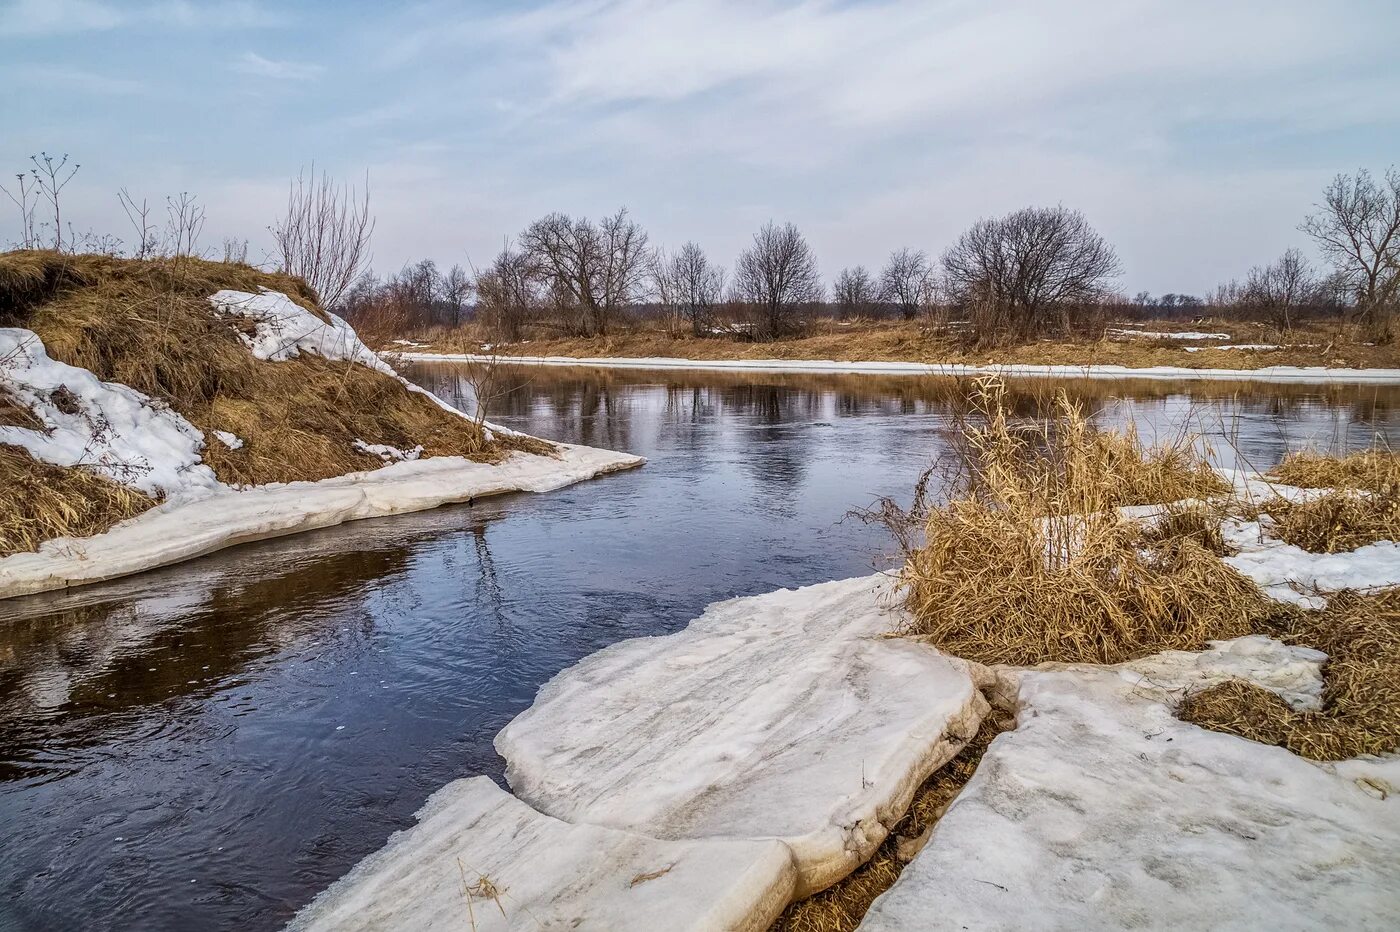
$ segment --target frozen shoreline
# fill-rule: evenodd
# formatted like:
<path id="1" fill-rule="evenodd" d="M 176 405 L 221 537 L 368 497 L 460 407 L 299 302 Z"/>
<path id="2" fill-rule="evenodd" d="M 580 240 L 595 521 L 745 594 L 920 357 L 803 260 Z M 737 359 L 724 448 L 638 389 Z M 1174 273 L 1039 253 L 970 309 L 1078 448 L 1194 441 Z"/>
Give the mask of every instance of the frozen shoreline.
<path id="1" fill-rule="evenodd" d="M 336 525 L 354 520 L 414 512 L 503 493 L 549 491 L 604 474 L 636 467 L 645 462 L 641 456 L 557 443 L 557 458 L 516 452 L 498 464 L 477 463 L 458 457 L 441 457 L 401 462 L 378 469 L 321 480 L 261 486 L 242 490 L 217 489 L 176 498 L 117 525 L 104 533 L 81 539 L 63 538 L 46 541 L 37 552 L 17 553 L 0 559 L 0 599 L 103 581 L 185 561 L 232 546 Z"/>
<path id="2" fill-rule="evenodd" d="M 657 370 L 666 369 L 770 373 L 907 375 L 926 376 L 983 376 L 1122 379 L 1214 380 L 1328 384 L 1400 384 L 1400 368 L 1370 369 L 1276 366 L 1252 370 L 1196 368 L 1165 366 L 1135 368 L 1113 365 L 981 365 L 905 362 L 759 359 L 697 360 L 667 357 L 599 357 L 501 356 L 385 351 L 396 360 L 415 362 L 496 362 L 519 365 Z"/>

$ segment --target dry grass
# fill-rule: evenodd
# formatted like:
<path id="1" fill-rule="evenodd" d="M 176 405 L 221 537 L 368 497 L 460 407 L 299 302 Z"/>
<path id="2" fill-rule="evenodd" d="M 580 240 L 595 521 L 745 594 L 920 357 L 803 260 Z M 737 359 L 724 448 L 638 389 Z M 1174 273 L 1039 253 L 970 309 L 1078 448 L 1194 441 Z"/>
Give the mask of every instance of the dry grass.
<path id="1" fill-rule="evenodd" d="M 1164 365 L 1198 368 L 1254 369 L 1274 365 L 1370 367 L 1395 366 L 1398 358 L 1395 346 L 1367 346 L 1333 322 L 1321 322 L 1297 329 L 1288 336 L 1289 345 L 1277 350 L 1249 351 L 1202 348 L 1195 352 L 1186 352 L 1191 343 L 1177 340 L 1147 341 L 1041 339 L 1024 344 L 980 351 L 967 348 L 961 336 L 925 322 L 857 321 L 844 324 L 829 320 L 816 321 L 804 335 L 771 343 L 759 343 L 722 337 L 698 338 L 641 325 L 598 338 L 561 337 L 541 331 L 524 343 L 493 343 L 492 353 L 586 357 L 614 356 L 625 357 L 660 356 L 695 359 L 828 359 L 848 361 L 909 361 L 933 363 L 983 363 L 1078 365 L 1120 365 L 1136 368 Z M 469 328 L 422 336 L 434 352 L 479 352 L 483 338 Z M 1232 331 L 1232 342 L 1249 343 L 1277 342 L 1250 324 L 1209 325 L 1208 330 Z M 1150 329 L 1183 329 L 1155 323 Z"/>
<path id="2" fill-rule="evenodd" d="M 23 448 L 0 444 L 0 514 L 0 556 L 37 550 L 44 541 L 60 537 L 85 537 L 104 532 L 117 523 L 142 512 L 156 504 L 153 498 L 85 469 L 59 467 L 37 461 Z"/>
<path id="3" fill-rule="evenodd" d="M 1269 604 L 1253 584 L 1222 563 L 1202 536 L 1204 522 L 1184 517 L 1169 519 L 1150 531 L 1118 514 L 1118 507 L 1220 495 L 1227 487 L 1196 450 L 1198 439 L 1184 435 L 1166 447 L 1148 448 L 1133 434 L 1095 431 L 1077 407 L 1062 399 L 1051 421 L 1014 425 L 1006 415 L 999 386 L 985 382 L 982 425 L 964 427 L 960 470 L 943 505 L 922 511 L 923 542 L 913 546 L 905 535 L 906 562 L 902 574 L 911 619 L 907 633 L 924 636 L 949 653 L 986 663 L 1030 665 L 1046 661 L 1117 663 L 1166 649 L 1200 649 L 1207 640 L 1248 634 Z"/>
<path id="4" fill-rule="evenodd" d="M 1289 485 L 1311 488 L 1355 489 L 1386 495 L 1400 494 L 1400 454 L 1385 449 L 1370 449 L 1339 457 L 1308 451 L 1289 454 L 1270 474 L 1279 481 Z"/>
<path id="5" fill-rule="evenodd" d="M 2 385 L 0 385 L 0 427 L 17 427 L 34 430 L 44 430 L 44 424 L 27 405 L 18 399 Z"/>
<path id="6" fill-rule="evenodd" d="M 1292 502 L 1279 498 L 1267 500 L 1260 509 L 1275 520 L 1270 534 L 1285 542 L 1315 553 L 1347 552 L 1381 540 L 1400 540 L 1400 495 L 1376 493 L 1367 495 L 1352 491 L 1334 491 L 1309 501 Z"/>
<path id="7" fill-rule="evenodd" d="M 548 446 L 510 438 L 488 442 L 478 426 L 441 409 L 424 395 L 409 392 L 393 378 L 351 363 L 329 361 L 309 353 L 277 364 L 257 361 L 238 337 L 236 323 L 213 314 L 207 298 L 220 288 L 254 291 L 264 287 L 283 292 L 325 320 L 313 293 L 300 280 L 239 265 L 190 259 L 142 261 L 30 251 L 0 255 L 0 325 L 24 326 L 37 332 L 53 358 L 92 370 L 101 379 L 124 383 L 171 406 L 211 437 L 205 457 L 222 481 L 241 484 L 314 480 L 382 466 L 379 458 L 353 449 L 352 440 L 409 448 L 422 443 L 425 455 L 456 455 L 479 461 L 494 462 L 513 449 L 548 450 Z M 244 439 L 244 447 L 232 452 L 212 438 L 212 430 L 226 430 Z"/>
<path id="8" fill-rule="evenodd" d="M 1235 680 L 1188 696 L 1177 712 L 1182 719 L 1214 730 L 1289 749 L 1296 754 L 1316 760 L 1339 760 L 1358 756 L 1386 754 L 1400 749 L 1400 589 L 1373 595 L 1342 593 L 1323 612 L 1297 612 L 1280 635 L 1286 641 L 1319 649 L 1329 654 L 1322 671 L 1325 681 L 1322 710 L 1315 712 L 1296 712 L 1270 691 Z"/>
<path id="9" fill-rule="evenodd" d="M 995 711 L 985 718 L 978 732 L 955 758 L 932 775 L 918 790 L 908 812 L 867 862 L 847 877 L 825 890 L 790 905 L 773 925 L 770 932 L 849 932 L 857 927 L 874 900 L 897 880 L 905 864 L 898 855 L 900 838 L 915 839 L 931 829 L 972 776 L 991 741 L 1000 733 L 1012 727 L 1012 722 Z"/>
<path id="10" fill-rule="evenodd" d="M 1144 529 L 1144 538 L 1150 545 L 1167 546 L 1171 540 L 1190 540 L 1205 550 L 1218 556 L 1224 556 L 1232 552 L 1223 539 L 1222 526 L 1226 514 L 1225 509 L 1205 503 L 1173 503 L 1151 524 Z"/>

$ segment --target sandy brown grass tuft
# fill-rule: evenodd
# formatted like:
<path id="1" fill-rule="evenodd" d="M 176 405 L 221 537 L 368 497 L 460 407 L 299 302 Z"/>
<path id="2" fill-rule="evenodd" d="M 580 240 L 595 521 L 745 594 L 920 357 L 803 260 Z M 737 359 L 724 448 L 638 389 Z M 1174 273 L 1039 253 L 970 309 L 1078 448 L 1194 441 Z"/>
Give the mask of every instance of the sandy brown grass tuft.
<path id="1" fill-rule="evenodd" d="M 170 405 L 207 434 L 206 460 L 223 482 L 247 484 L 321 479 L 384 465 L 377 457 L 353 449 L 354 439 L 408 449 L 421 444 L 425 455 L 455 455 L 492 463 L 516 448 L 543 453 L 549 445 L 511 437 L 488 441 L 477 424 L 442 409 L 426 396 L 406 390 L 396 379 L 358 365 L 305 354 L 283 362 L 258 361 L 238 337 L 238 322 L 215 315 L 207 298 L 220 289 L 281 291 L 325 320 L 313 293 L 301 280 L 240 265 L 185 258 L 142 261 L 30 251 L 0 255 L 0 325 L 24 326 L 38 333 L 52 357 L 93 371 L 100 379 L 122 383 Z M 213 430 L 229 431 L 244 440 L 243 448 L 232 452 L 212 437 Z"/>
<path id="2" fill-rule="evenodd" d="M 1269 604 L 1255 585 L 1219 561 L 1201 520 L 1171 518 L 1150 531 L 1118 514 L 1120 506 L 1207 498 L 1228 488 L 1197 450 L 1198 439 L 1184 435 L 1167 447 L 1147 448 L 1133 432 L 1112 433 L 1095 430 L 1077 407 L 1062 398 L 1049 421 L 1012 424 L 1002 404 L 998 384 L 985 384 L 982 423 L 963 428 L 961 471 L 942 506 L 925 510 L 922 544 L 908 547 L 902 575 L 911 619 L 906 633 L 924 636 L 949 653 L 986 663 L 1029 665 L 1047 661 L 1117 663 L 1166 649 L 1200 649 L 1207 640 L 1246 635 Z"/>
<path id="3" fill-rule="evenodd" d="M 58 467 L 38 461 L 22 448 L 0 444 L 0 524 L 0 556 L 37 550 L 44 541 L 60 537 L 86 537 L 106 531 L 115 524 L 142 512 L 156 504 L 155 499 L 85 469 Z"/>
<path id="4" fill-rule="evenodd" d="M 44 424 L 33 412 L 28 405 L 17 398 L 2 385 L 0 385 L 0 427 L 18 427 L 34 430 L 44 430 Z"/>
<path id="5" fill-rule="evenodd" d="M 1389 753 L 1400 749 L 1400 589 L 1376 594 L 1341 593 L 1322 612 L 1297 612 L 1280 635 L 1288 642 L 1320 649 L 1329 655 L 1322 669 L 1325 682 L 1322 710 L 1315 712 L 1296 712 L 1271 692 L 1247 683 L 1231 681 L 1188 696 L 1177 711 L 1180 718 L 1207 728 L 1282 747 L 1314 760 L 1334 760 Z"/>
<path id="6" fill-rule="evenodd" d="M 1290 453 L 1270 474 L 1284 484 L 1310 488 L 1354 489 L 1383 494 L 1400 494 L 1400 453 L 1382 449 L 1370 449 L 1339 457 L 1310 451 Z"/>
<path id="7" fill-rule="evenodd" d="M 770 928 L 770 932 L 848 932 L 856 928 L 876 898 L 897 880 L 905 865 L 898 854 L 900 840 L 917 838 L 933 827 L 972 776 L 991 742 L 997 735 L 1013 726 L 1011 718 L 994 711 L 984 719 L 978 732 L 951 761 L 932 775 L 917 791 L 909 810 L 867 862 L 847 877 L 825 890 L 790 905 Z"/>
<path id="8" fill-rule="evenodd" d="M 1362 493 L 1347 490 L 1331 492 L 1309 501 L 1291 502 L 1278 497 L 1262 503 L 1261 510 L 1275 520 L 1270 533 L 1285 542 L 1315 553 L 1347 552 L 1381 540 L 1400 540 L 1400 488 L 1388 492 Z"/>

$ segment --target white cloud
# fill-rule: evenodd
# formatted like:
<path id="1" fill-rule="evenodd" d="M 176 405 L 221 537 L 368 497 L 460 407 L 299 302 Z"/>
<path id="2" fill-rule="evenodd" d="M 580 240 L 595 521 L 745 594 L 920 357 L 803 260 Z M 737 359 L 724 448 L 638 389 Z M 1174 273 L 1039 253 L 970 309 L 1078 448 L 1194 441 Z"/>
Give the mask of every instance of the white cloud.
<path id="1" fill-rule="evenodd" d="M 237 71 L 245 74 L 282 80 L 300 81 L 314 78 L 323 73 L 324 67 L 318 64 L 269 59 L 254 52 L 249 51 L 234 62 L 232 67 Z"/>
<path id="2" fill-rule="evenodd" d="M 284 18 L 252 2 L 195 3 L 184 0 L 166 0 L 149 4 L 121 6 L 99 0 L 14 0 L 0 9 L 0 36 L 35 37 L 109 30 L 120 27 L 152 24 L 185 28 L 250 28 L 277 25 Z"/>
<path id="3" fill-rule="evenodd" d="M 46 35 L 111 29 L 122 22 L 122 15 L 107 4 L 90 0 L 16 0 L 0 9 L 0 35 L 34 37 Z"/>

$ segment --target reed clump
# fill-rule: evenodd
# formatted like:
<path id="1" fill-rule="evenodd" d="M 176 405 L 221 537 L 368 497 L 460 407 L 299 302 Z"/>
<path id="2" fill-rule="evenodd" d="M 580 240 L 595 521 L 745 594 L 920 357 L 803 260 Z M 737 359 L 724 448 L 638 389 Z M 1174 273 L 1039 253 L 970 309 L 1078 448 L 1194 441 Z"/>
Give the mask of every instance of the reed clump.
<path id="1" fill-rule="evenodd" d="M 1279 539 L 1308 551 L 1319 553 L 1348 552 L 1380 540 L 1400 540 L 1400 495 L 1397 491 L 1369 493 L 1350 490 L 1337 490 L 1310 500 L 1295 502 L 1276 497 L 1263 503 L 1260 509 L 1274 520 L 1269 533 Z"/>
<path id="2" fill-rule="evenodd" d="M 979 662 L 1030 665 L 1048 661 L 1116 663 L 1168 649 L 1201 649 L 1206 641 L 1248 634 L 1271 608 L 1256 586 L 1220 561 L 1203 519 L 1175 518 L 1151 528 L 1122 516 L 1119 507 L 1217 497 L 1228 488 L 1198 449 L 1199 439 L 1185 434 L 1164 447 L 1147 447 L 1133 431 L 1114 433 L 1094 429 L 1079 407 L 1060 396 L 1050 419 L 1014 425 L 1007 416 L 998 382 L 979 386 L 980 422 L 963 426 L 959 469 L 941 506 L 922 510 L 922 543 L 907 544 L 902 578 L 910 611 L 906 633 L 926 637 L 941 649 Z"/>
<path id="3" fill-rule="evenodd" d="M 1270 474 L 1280 482 L 1295 486 L 1309 488 L 1354 489 L 1385 495 L 1400 495 L 1400 454 L 1389 450 L 1372 448 L 1343 456 L 1332 456 L 1312 451 L 1295 452 L 1287 455 Z"/>
<path id="4" fill-rule="evenodd" d="M 1322 650 L 1329 656 L 1322 669 L 1325 684 L 1320 711 L 1297 712 L 1272 692 L 1242 681 L 1230 681 L 1188 696 L 1178 708 L 1178 717 L 1200 726 L 1271 745 L 1282 746 L 1299 755 L 1316 760 L 1335 760 L 1390 753 L 1400 749 L 1400 590 L 1393 589 L 1376 594 L 1342 593 L 1334 597 L 1325 611 L 1295 613 L 1279 636 L 1286 641 Z"/>
<path id="5" fill-rule="evenodd" d="M 44 541 L 62 537 L 85 537 L 104 532 L 121 521 L 134 516 L 157 504 L 153 498 L 96 473 L 79 467 L 64 468 L 37 461 L 23 448 L 5 444 L 0 445 L 0 516 L 0 557 L 37 550 Z"/>

